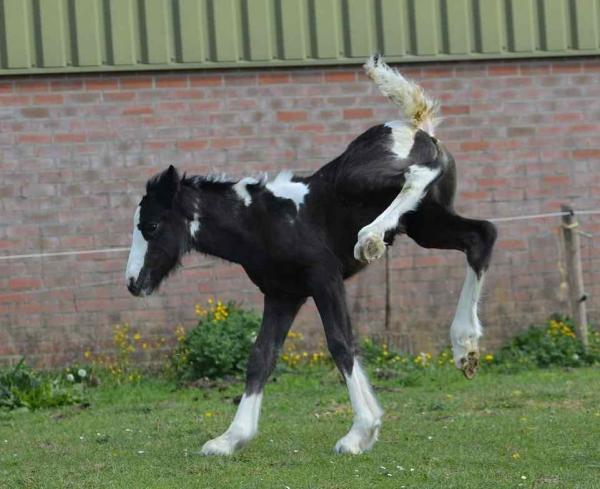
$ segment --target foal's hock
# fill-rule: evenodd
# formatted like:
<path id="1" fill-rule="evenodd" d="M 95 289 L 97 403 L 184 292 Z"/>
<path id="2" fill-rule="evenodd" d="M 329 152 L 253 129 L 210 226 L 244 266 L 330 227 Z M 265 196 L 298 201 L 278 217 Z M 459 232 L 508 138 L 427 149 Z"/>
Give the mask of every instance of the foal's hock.
<path id="1" fill-rule="evenodd" d="M 450 333 L 456 366 L 470 379 L 475 373 L 479 359 L 478 340 L 483 331 L 476 312 L 484 275 L 489 263 L 497 232 L 491 222 L 461 218 L 453 209 L 456 181 L 454 158 L 434 135 L 438 104 L 376 56 L 365 63 L 366 72 L 386 97 L 400 108 L 402 119 L 375 126 L 354 139 L 343 153 L 309 177 L 297 177 L 286 171 L 273 180 L 246 178 L 236 181 L 206 176 L 180 176 L 173 165 L 147 183 L 146 193 L 135 211 L 132 246 L 126 270 L 127 288 L 136 296 L 151 294 L 178 264 L 185 253 L 194 250 L 239 263 L 265 296 L 262 325 L 249 359 L 245 391 L 233 422 L 222 435 L 203 444 L 202 454 L 230 455 L 256 435 L 264 386 L 273 369 L 279 351 L 297 313 L 307 298 L 312 296 L 320 313 L 330 353 L 346 381 L 355 418 L 351 430 L 334 445 L 337 452 L 358 454 L 371 448 L 377 439 L 383 414 L 357 357 L 356 346 L 345 298 L 344 281 L 381 255 L 397 234 L 406 234 L 422 247 L 459 250 L 467 253 L 467 272 Z"/>

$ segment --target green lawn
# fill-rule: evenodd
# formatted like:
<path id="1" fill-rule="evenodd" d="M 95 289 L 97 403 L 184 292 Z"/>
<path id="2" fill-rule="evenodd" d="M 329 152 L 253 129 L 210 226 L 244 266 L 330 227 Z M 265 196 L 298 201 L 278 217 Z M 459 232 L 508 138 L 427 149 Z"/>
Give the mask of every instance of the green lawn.
<path id="1" fill-rule="evenodd" d="M 473 382 L 464 381 L 457 371 L 443 372 L 415 387 L 401 387 L 392 380 L 374 382 L 386 413 L 380 440 L 371 453 L 358 456 L 340 456 L 331 452 L 335 443 L 350 427 L 352 416 L 348 408 L 346 389 L 333 372 L 283 374 L 267 386 L 259 436 L 237 455 L 229 459 L 205 458 L 196 454 L 203 442 L 225 430 L 235 411 L 233 398 L 242 391 L 240 383 L 222 388 L 176 390 L 164 381 L 146 381 L 137 386 L 101 387 L 92 391 L 90 408 L 71 407 L 44 411 L 0 413 L 0 487 L 5 488 L 278 488 L 463 488 L 600 488 L 600 372 L 596 369 L 533 371 L 508 376 L 484 371 Z"/>

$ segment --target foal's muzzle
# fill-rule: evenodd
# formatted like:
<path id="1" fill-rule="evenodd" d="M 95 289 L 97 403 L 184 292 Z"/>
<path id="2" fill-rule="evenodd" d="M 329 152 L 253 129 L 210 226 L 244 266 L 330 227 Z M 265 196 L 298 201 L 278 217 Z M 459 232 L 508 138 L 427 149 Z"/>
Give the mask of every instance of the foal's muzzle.
<path id="1" fill-rule="evenodd" d="M 134 278 L 130 278 L 127 284 L 127 288 L 132 295 L 138 297 L 143 297 L 147 296 L 151 294 L 153 290 L 153 288 L 146 285 L 143 280 L 138 279 L 137 282 Z"/>
<path id="2" fill-rule="evenodd" d="M 133 278 L 129 278 L 129 281 L 127 285 L 127 288 L 132 295 L 136 296 L 140 296 L 141 294 L 141 287 L 138 286 L 136 282 Z"/>

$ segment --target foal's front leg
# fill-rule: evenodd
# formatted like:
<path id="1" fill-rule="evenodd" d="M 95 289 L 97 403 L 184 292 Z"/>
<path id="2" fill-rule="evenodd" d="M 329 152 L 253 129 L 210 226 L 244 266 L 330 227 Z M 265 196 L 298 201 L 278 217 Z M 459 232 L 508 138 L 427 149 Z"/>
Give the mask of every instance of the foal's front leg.
<path id="1" fill-rule="evenodd" d="M 369 381 L 357 358 L 351 326 L 346 304 L 342 277 L 336 276 L 328 279 L 322 280 L 313 296 L 324 325 L 328 347 L 337 366 L 344 377 L 348 388 L 350 400 L 354 413 L 354 420 L 350 431 L 335 444 L 335 452 L 342 453 L 360 454 L 365 451 L 370 450 L 378 438 L 383 412 L 373 392 Z"/>
<path id="2" fill-rule="evenodd" d="M 228 429 L 221 435 L 205 443 L 200 452 L 204 455 L 230 455 L 250 441 L 257 433 L 264 386 L 268 378 L 274 369 L 278 353 L 297 313 L 305 299 L 284 299 L 269 297 L 265 297 L 264 310 L 261 329 L 253 347 L 248 363 L 246 379 L 246 387 L 234 419 Z"/>

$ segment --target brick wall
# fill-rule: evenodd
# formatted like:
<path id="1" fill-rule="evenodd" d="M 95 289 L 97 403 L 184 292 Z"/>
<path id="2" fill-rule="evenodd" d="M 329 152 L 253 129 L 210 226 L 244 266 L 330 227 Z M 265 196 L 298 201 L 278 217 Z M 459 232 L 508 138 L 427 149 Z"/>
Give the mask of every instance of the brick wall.
<path id="1" fill-rule="evenodd" d="M 148 177 L 172 163 L 189 173 L 225 172 L 233 176 L 290 168 L 306 174 L 340 153 L 351 139 L 373 124 L 397 118 L 397 110 L 385 101 L 357 68 L 342 68 L 117 74 L 0 79 L 0 254 L 129 246 L 132 214 Z M 443 101 L 444 121 L 437 134 L 456 155 L 460 176 L 457 210 L 470 217 L 486 217 L 555 211 L 566 201 L 581 209 L 600 208 L 600 59 L 594 58 L 560 60 L 409 65 L 402 69 Z M 187 268 L 171 278 L 158 295 L 143 300 L 130 297 L 122 284 L 126 253 L 9 261 L 0 261 L 0 357 L 9 362 L 23 353 L 43 364 L 56 364 L 79 358 L 84 347 L 105 345 L 114 323 L 129 322 L 149 334 L 172 331 L 177 324 L 193 325 L 194 305 L 211 295 L 261 306 L 261 296 L 238 267 L 198 255 L 186 257 Z M 499 241 L 480 313 L 487 328 L 485 344 L 489 349 L 517 330 L 555 311 L 567 310 L 557 218 L 501 224 Z M 407 238 L 401 238 L 390 253 L 392 311 L 389 334 L 397 345 L 414 351 L 435 349 L 448 343 L 448 329 L 462 283 L 465 261 L 461 253 L 420 249 Z M 349 302 L 357 329 L 363 333 L 384 334 L 384 264 L 382 260 L 349 283 Z M 591 319 L 600 317 L 600 246 L 597 239 L 582 239 Z M 306 305 L 297 324 L 316 343 L 323 338 L 313 304 Z M 600 234 L 600 218 L 581 217 L 583 230 Z"/>

